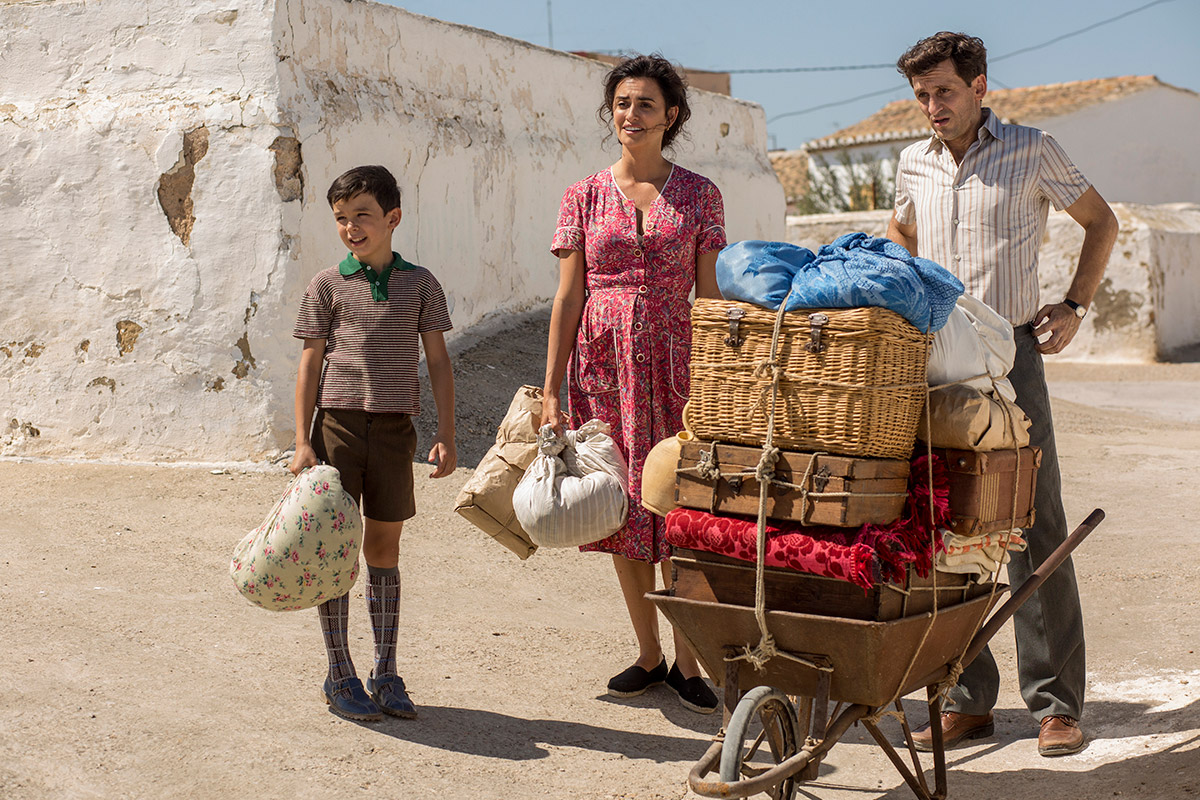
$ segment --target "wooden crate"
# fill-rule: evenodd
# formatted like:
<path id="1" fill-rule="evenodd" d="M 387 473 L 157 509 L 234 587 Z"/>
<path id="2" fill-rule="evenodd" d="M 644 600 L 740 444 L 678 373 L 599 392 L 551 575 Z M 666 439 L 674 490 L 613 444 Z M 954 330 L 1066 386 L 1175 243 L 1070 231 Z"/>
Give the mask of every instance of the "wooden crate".
<path id="1" fill-rule="evenodd" d="M 806 476 L 807 502 L 801 490 L 778 486 L 771 486 L 766 513 L 768 518 L 812 525 L 859 527 L 865 524 L 887 524 L 898 518 L 904 509 L 910 465 L 907 461 L 896 459 L 872 459 L 790 452 L 783 452 L 774 467 L 776 478 L 799 486 Z M 678 505 L 719 514 L 758 515 L 760 487 L 753 473 L 761 457 L 761 448 L 717 443 L 690 441 L 682 445 L 678 467 L 676 479 L 676 501 Z M 693 469 L 703 461 L 715 465 L 723 476 L 706 479 Z M 738 478 L 744 471 L 752 474 Z"/>
<path id="2" fill-rule="evenodd" d="M 849 582 L 785 569 L 769 567 L 765 571 L 766 606 L 769 610 L 877 621 L 886 621 L 931 611 L 933 607 L 933 575 L 922 579 L 910 570 L 904 585 L 878 584 L 867 591 Z M 677 547 L 671 559 L 673 581 L 672 594 L 686 599 L 755 607 L 755 564 L 725 556 Z M 988 593 L 991 584 L 972 584 L 966 575 L 938 572 L 937 577 L 938 608 L 948 607 Z"/>
<path id="3" fill-rule="evenodd" d="M 977 451 L 934 448 L 934 452 L 944 457 L 950 480 L 949 500 L 952 517 L 950 528 L 956 533 L 967 537 L 1016 528 L 1027 528 L 1033 524 L 1037 472 L 1041 459 L 1041 450 L 1032 446 L 1015 450 Z"/>

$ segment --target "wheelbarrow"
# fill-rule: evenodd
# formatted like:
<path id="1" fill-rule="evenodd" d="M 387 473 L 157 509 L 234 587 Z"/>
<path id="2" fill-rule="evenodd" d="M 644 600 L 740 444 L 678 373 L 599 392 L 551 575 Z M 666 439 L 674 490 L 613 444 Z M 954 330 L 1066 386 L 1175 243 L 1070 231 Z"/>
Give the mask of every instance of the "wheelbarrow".
<path id="1" fill-rule="evenodd" d="M 932 792 L 922 767 L 899 698 L 926 687 L 930 720 L 940 719 L 942 683 L 952 682 L 1023 603 L 1105 517 L 1097 508 L 1043 564 L 988 618 L 1006 588 L 998 584 L 995 590 L 944 608 L 885 621 L 766 610 L 767 625 L 779 654 L 757 667 L 738 656 L 759 640 L 760 629 L 754 607 L 678 597 L 667 590 L 647 594 L 683 636 L 707 671 L 723 689 L 724 725 L 702 758 L 693 767 L 688 778 L 690 789 L 700 796 L 718 798 L 746 797 L 762 792 L 777 800 L 791 800 L 797 784 L 815 779 L 822 758 L 856 722 L 862 724 L 920 800 L 943 800 L 947 795 L 945 748 L 940 725 L 931 725 L 934 778 Z M 877 727 L 882 714 L 895 714 L 900 719 L 912 769 Z M 757 766 L 765 759 L 773 766 Z M 837 703 L 830 715 L 829 702 Z"/>

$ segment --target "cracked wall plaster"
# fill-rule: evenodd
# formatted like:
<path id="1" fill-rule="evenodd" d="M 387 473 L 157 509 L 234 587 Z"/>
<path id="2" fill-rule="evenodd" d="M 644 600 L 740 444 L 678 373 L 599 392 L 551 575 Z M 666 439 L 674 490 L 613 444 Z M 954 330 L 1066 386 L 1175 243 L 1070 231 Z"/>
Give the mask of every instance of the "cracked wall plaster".
<path id="1" fill-rule="evenodd" d="M 303 181 L 301 147 L 299 141 L 292 137 L 278 136 L 269 148 L 274 154 L 275 158 L 274 177 L 277 192 L 284 203 L 303 199 Z"/>
<path id="2" fill-rule="evenodd" d="M 189 244 L 195 219 L 192 192 L 195 179 L 195 165 L 207 154 L 209 143 L 209 132 L 204 126 L 185 132 L 179 159 L 172 169 L 161 175 L 157 192 L 160 205 L 167 219 L 171 229 L 185 246 Z"/>
<path id="3" fill-rule="evenodd" d="M 236 342 L 236 346 L 240 352 L 242 357 L 236 363 L 234 367 L 231 371 L 238 379 L 242 379 L 246 378 L 250 370 L 256 367 L 256 361 L 251 352 L 247 335 L 243 333 L 243 336 Z"/>
<path id="4" fill-rule="evenodd" d="M 141 325 L 130 320 L 121 320 L 116 323 L 116 334 L 118 351 L 122 355 L 132 352 L 140 335 L 144 329 Z"/>

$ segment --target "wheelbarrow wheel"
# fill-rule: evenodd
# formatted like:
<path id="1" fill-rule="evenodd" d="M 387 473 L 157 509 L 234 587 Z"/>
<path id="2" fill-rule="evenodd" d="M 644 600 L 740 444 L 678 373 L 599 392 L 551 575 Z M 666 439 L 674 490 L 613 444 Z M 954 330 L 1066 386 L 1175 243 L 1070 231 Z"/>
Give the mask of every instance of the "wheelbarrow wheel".
<path id="1" fill-rule="evenodd" d="M 719 776 L 723 782 L 729 783 L 754 777 L 797 753 L 796 715 L 795 708 L 786 694 L 774 687 L 759 686 L 746 693 L 736 707 L 727 726 L 721 753 Z M 791 800 L 796 786 L 795 778 L 790 776 L 767 793 L 774 800 Z M 769 751 L 770 764 L 763 765 L 769 753 L 760 753 L 765 742 Z"/>

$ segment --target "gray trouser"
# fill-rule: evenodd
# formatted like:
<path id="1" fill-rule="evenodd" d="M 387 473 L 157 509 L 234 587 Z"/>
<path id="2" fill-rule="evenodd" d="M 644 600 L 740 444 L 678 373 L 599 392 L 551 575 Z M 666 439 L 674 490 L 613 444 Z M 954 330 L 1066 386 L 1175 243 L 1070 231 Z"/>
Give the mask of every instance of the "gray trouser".
<path id="1" fill-rule="evenodd" d="M 1058 714 L 1081 718 L 1086 677 L 1083 619 L 1072 561 L 1068 560 L 1018 609 L 1014 618 L 1019 683 L 1024 701 L 1036 719 Z M 1028 544 L 1025 552 L 1013 552 L 1008 567 L 1009 580 L 1015 591 L 1069 534 L 1061 497 L 1061 483 L 1049 399 L 1041 355 L 1036 351 L 1030 325 L 1015 328 L 1017 349 L 1015 363 L 1009 377 L 1016 391 L 1016 402 L 1032 421 L 1031 444 L 1042 449 L 1042 461 L 1037 477 L 1034 526 L 1024 531 Z M 992 709 L 998 697 L 999 674 L 993 654 L 987 648 L 964 670 L 958 686 L 950 694 L 947 710 L 970 714 L 984 714 Z"/>

